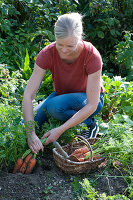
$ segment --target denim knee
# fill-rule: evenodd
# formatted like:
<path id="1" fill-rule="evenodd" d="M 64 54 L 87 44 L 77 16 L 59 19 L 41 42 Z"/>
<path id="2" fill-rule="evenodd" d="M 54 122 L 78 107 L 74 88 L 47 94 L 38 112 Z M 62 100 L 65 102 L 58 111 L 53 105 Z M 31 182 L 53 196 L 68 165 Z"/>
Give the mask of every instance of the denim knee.
<path id="1" fill-rule="evenodd" d="M 65 111 L 65 110 L 62 106 L 61 107 L 59 103 L 57 104 L 52 98 L 47 104 L 47 110 L 49 114 L 53 117 L 57 119 L 65 121 L 63 119 L 63 115 Z"/>

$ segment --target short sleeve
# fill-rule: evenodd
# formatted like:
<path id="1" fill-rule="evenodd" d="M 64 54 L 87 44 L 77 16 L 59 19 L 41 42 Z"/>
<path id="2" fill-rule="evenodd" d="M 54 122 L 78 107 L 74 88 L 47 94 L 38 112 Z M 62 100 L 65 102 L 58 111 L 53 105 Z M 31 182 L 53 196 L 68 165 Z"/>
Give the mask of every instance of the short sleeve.
<path id="1" fill-rule="evenodd" d="M 86 63 L 85 66 L 87 74 L 91 74 L 96 72 L 100 70 L 101 68 L 102 70 L 102 66 L 103 64 L 101 56 L 98 50 L 93 46 L 91 49 L 91 50 L 88 55 L 86 59 Z"/>
<path id="2" fill-rule="evenodd" d="M 50 60 L 51 62 L 52 57 L 51 59 L 50 48 L 48 46 L 46 47 L 40 51 L 36 58 L 35 63 L 41 68 L 46 69 L 44 70 L 49 69 L 50 69 L 51 65 Z"/>

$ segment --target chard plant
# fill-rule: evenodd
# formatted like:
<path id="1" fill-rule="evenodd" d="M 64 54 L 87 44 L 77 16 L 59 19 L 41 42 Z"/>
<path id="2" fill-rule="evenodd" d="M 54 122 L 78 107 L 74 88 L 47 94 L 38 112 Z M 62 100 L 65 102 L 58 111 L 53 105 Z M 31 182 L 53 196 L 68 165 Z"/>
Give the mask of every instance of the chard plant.
<path id="1" fill-rule="evenodd" d="M 131 120 L 132 118 L 133 120 L 133 114 L 132 116 L 133 110 L 133 82 L 127 82 L 125 78 L 121 78 L 120 76 L 116 76 L 112 78 L 112 79 L 105 75 L 103 76 L 103 80 L 105 91 L 105 95 L 104 102 L 105 100 L 104 106 L 101 113 L 102 113 L 102 119 L 108 122 L 112 118 L 114 114 L 118 113 L 124 115 L 124 114 L 129 116 Z"/>

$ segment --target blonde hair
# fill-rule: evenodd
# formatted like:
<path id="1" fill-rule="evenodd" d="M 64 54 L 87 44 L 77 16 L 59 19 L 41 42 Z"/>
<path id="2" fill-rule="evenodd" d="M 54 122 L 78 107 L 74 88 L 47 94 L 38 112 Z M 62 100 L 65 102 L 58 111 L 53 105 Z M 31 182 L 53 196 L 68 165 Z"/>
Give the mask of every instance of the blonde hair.
<path id="1" fill-rule="evenodd" d="M 69 36 L 73 36 L 79 39 L 80 41 L 82 38 L 83 32 L 82 19 L 82 15 L 78 13 L 68 13 L 70 14 L 66 14 L 59 16 L 57 22 L 55 23 L 54 32 L 56 38 L 61 39 L 65 38 Z"/>

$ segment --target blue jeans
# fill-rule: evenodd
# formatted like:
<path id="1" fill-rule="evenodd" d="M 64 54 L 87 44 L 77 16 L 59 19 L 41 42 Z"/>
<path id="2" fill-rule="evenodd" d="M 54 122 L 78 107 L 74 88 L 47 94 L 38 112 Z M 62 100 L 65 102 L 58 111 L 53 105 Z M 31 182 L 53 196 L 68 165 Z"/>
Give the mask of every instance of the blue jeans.
<path id="1" fill-rule="evenodd" d="M 33 120 L 37 121 L 39 126 L 41 127 L 43 123 L 47 121 L 48 119 L 46 114 L 46 110 L 50 115 L 50 116 L 54 117 L 54 118 L 62 121 L 66 121 L 72 117 L 75 113 L 81 109 L 87 104 L 87 100 L 86 93 L 71 93 L 59 95 L 57 95 L 54 91 L 50 96 L 40 103 L 35 110 L 36 112 L 35 119 Z M 99 113 L 103 106 L 104 102 L 104 95 L 102 92 L 100 95 L 100 98 L 98 106 L 95 112 L 84 121 L 82 122 L 86 124 L 87 125 L 89 125 L 94 122 L 93 117 Z"/>

